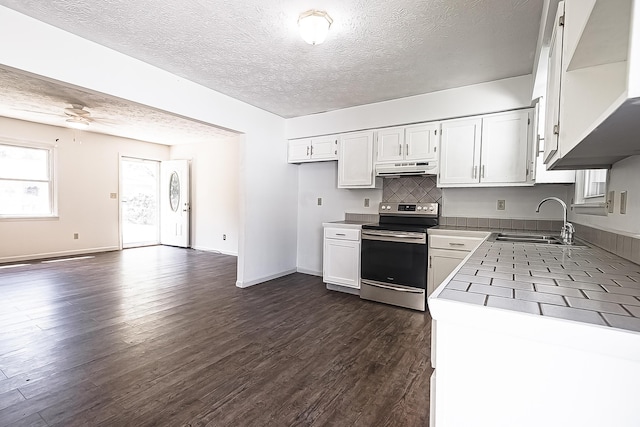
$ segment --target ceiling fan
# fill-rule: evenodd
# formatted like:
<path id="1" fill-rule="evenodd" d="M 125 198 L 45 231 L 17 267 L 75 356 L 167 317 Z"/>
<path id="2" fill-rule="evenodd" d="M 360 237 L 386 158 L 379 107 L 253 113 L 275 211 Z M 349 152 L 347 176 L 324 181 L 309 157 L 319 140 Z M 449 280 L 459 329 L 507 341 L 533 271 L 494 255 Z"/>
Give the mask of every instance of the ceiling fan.
<path id="1" fill-rule="evenodd" d="M 84 105 L 80 104 L 71 104 L 71 108 L 65 108 L 64 113 L 69 117 L 65 120 L 71 127 L 82 128 L 87 128 L 93 120 L 90 112 L 84 109 Z"/>

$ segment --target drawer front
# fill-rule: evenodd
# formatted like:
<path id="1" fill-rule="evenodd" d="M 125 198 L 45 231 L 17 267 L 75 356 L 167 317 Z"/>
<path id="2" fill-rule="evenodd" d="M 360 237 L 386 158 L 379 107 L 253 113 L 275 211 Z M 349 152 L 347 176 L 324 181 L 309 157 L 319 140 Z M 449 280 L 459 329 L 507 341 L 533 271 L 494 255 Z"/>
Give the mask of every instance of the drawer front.
<path id="1" fill-rule="evenodd" d="M 360 229 L 342 228 L 325 228 L 324 233 L 324 237 L 327 238 L 345 240 L 351 240 L 356 241 L 360 240 Z"/>
<path id="2" fill-rule="evenodd" d="M 432 235 L 430 238 L 430 247 L 433 248 L 466 251 L 468 252 L 476 248 L 484 239 L 475 237 L 449 236 Z"/>

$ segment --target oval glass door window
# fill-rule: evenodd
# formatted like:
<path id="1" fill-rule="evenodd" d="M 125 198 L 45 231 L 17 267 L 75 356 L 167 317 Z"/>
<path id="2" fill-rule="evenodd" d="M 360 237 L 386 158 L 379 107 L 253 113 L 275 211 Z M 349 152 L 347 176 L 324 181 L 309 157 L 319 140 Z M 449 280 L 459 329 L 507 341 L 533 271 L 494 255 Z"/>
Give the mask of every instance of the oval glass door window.
<path id="1" fill-rule="evenodd" d="M 180 185 L 178 173 L 174 171 L 170 176 L 169 187 L 169 200 L 172 211 L 177 212 L 179 207 L 180 197 Z"/>

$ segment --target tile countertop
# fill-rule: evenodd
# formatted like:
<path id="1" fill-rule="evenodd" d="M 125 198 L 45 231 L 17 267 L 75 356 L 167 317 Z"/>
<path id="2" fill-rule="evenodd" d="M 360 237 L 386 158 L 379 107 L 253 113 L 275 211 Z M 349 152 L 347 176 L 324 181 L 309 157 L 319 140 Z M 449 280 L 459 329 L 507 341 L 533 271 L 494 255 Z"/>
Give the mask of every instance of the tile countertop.
<path id="1" fill-rule="evenodd" d="M 640 266 L 596 247 L 586 246 L 572 247 L 541 244 L 501 242 L 487 239 L 467 257 L 461 266 L 453 272 L 448 283 L 441 285 L 431 298 L 457 301 L 477 305 L 568 320 L 614 328 L 625 331 L 640 332 Z"/>

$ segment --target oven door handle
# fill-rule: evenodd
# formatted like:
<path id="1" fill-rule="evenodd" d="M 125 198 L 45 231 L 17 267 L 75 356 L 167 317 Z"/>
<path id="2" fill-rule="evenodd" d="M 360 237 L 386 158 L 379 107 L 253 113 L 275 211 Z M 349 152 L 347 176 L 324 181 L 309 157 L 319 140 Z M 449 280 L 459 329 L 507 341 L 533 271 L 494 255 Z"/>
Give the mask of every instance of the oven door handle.
<path id="1" fill-rule="evenodd" d="M 408 293 L 421 294 L 425 291 L 422 290 L 413 290 L 386 285 L 380 283 L 369 281 L 363 281 L 364 284 L 385 289 L 396 291 Z"/>
<path id="2" fill-rule="evenodd" d="M 363 239 L 374 240 L 387 241 L 404 243 L 413 243 L 426 244 L 426 237 L 424 233 L 416 234 L 405 234 L 389 233 L 366 231 L 362 231 L 361 235 Z"/>

